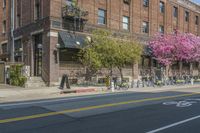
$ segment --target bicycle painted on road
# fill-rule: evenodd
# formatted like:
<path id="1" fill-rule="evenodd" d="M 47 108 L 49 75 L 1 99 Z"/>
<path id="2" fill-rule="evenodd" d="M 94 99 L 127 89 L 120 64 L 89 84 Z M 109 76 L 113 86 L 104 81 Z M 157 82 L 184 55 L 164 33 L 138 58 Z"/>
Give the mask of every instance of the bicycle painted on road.
<path id="1" fill-rule="evenodd" d="M 200 99 L 185 99 L 187 100 L 178 101 L 174 101 L 164 102 L 163 105 L 167 105 L 168 106 L 172 105 L 176 105 L 176 107 L 182 107 L 180 108 L 189 107 L 193 105 L 193 104 L 200 103 Z"/>

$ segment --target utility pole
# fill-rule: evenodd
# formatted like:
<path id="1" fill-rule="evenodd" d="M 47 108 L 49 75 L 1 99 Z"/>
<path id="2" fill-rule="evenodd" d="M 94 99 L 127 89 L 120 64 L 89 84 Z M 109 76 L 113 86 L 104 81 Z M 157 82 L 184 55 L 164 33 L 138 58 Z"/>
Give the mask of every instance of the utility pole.
<path id="1" fill-rule="evenodd" d="M 10 47 L 11 45 L 10 54 L 10 60 L 11 62 L 15 62 L 14 57 L 14 42 L 15 44 L 14 39 L 14 34 L 15 20 L 15 0 L 11 0 L 11 43 Z"/>

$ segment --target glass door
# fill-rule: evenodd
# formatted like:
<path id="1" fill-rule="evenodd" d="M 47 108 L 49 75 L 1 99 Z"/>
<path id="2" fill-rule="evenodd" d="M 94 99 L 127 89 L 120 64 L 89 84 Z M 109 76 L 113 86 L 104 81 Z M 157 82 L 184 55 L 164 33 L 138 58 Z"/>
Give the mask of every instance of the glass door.
<path id="1" fill-rule="evenodd" d="M 35 35 L 34 40 L 35 38 L 34 53 L 34 76 L 41 76 L 42 74 L 42 47 L 43 49 L 42 40 L 42 34 L 37 34 L 39 35 Z"/>

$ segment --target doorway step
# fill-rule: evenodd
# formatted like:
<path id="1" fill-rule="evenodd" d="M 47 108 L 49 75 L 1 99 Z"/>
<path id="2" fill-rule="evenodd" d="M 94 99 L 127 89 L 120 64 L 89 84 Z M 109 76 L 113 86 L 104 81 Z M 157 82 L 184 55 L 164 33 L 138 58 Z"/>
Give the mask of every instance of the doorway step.
<path id="1" fill-rule="evenodd" d="M 26 88 L 33 88 L 46 87 L 46 85 L 42 78 L 40 77 L 29 77 L 25 85 Z"/>

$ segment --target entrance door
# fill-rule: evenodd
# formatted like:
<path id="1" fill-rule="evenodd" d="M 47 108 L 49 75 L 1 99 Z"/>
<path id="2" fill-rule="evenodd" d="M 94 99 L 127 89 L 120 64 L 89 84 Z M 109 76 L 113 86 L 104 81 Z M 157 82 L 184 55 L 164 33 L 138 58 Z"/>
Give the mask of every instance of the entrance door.
<path id="1" fill-rule="evenodd" d="M 42 34 L 37 34 L 39 35 L 35 35 L 34 38 L 35 45 L 34 46 L 34 76 L 41 76 L 42 74 L 42 45 L 43 47 L 42 42 Z"/>
<path id="2" fill-rule="evenodd" d="M 5 64 L 2 62 L 0 62 L 0 84 L 4 84 L 5 82 Z"/>

